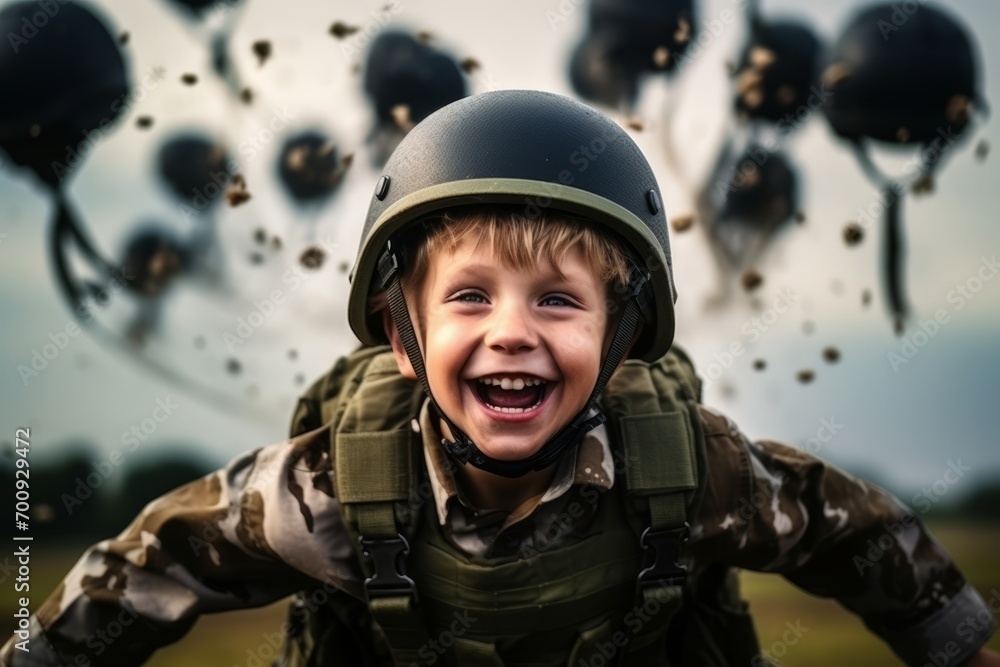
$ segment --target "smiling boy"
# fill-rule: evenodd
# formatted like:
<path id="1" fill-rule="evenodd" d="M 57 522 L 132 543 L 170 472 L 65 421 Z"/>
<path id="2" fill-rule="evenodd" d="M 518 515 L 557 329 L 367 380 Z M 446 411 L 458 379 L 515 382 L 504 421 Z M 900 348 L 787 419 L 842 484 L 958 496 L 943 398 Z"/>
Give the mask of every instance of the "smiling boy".
<path id="1" fill-rule="evenodd" d="M 365 346 L 342 360 L 300 400 L 289 441 L 249 452 L 219 471 L 152 502 L 120 536 L 93 546 L 31 619 L 31 654 L 7 644 L 0 655 L 5 665 L 134 665 L 185 633 L 200 614 L 263 605 L 295 592 L 278 665 L 293 667 L 341 665 L 766 665 L 732 581 L 734 567 L 780 573 L 808 592 L 840 600 L 909 665 L 997 665 L 999 656 L 982 648 L 997 625 L 984 601 L 909 511 L 890 495 L 798 450 L 771 441 L 751 442 L 726 418 L 697 404 L 699 386 L 686 356 L 672 348 L 674 290 L 665 216 L 655 178 L 637 146 L 609 118 L 564 97 L 532 91 L 495 91 L 450 104 L 415 127 L 389 160 L 373 195 L 350 287 L 348 322 Z M 570 155 L 600 136 L 604 149 L 566 179 Z M 859 571 L 854 560 L 887 533 L 892 537 L 878 561 Z M 125 609 L 135 620 L 108 641 L 97 640 Z"/>
<path id="2" fill-rule="evenodd" d="M 619 247 L 586 227 L 563 225 L 556 233 L 539 223 L 531 224 L 499 206 L 483 212 L 468 211 L 458 220 L 446 214 L 437 224 L 436 232 L 419 245 L 410 280 L 404 282 L 405 290 L 416 295 L 411 317 L 420 324 L 423 353 L 435 362 L 427 367 L 427 380 L 437 407 L 457 424 L 483 454 L 497 460 L 518 461 L 534 454 L 587 405 L 609 345 L 613 319 L 608 315 L 612 280 L 624 285 L 628 277 L 627 259 Z M 480 507 L 513 510 L 521 501 L 545 491 L 555 471 L 554 465 L 511 480 L 472 466 L 457 469 L 473 501 Z M 388 308 L 381 310 L 401 374 L 416 381 L 415 369 L 403 346 Z M 455 439 L 446 420 L 439 424 L 444 438 Z"/>

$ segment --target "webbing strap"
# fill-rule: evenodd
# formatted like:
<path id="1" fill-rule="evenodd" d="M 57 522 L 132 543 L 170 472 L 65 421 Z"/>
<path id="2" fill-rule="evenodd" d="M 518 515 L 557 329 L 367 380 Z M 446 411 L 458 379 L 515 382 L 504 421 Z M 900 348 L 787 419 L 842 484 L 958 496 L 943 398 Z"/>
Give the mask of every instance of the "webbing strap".
<path id="1" fill-rule="evenodd" d="M 626 391 L 633 412 L 619 417 L 621 440 L 628 465 L 625 471 L 626 494 L 648 510 L 648 526 L 639 541 L 647 553 L 645 567 L 639 574 L 637 585 L 637 604 L 651 612 L 651 619 L 630 641 L 627 652 L 635 653 L 652 645 L 664 636 L 672 619 L 683 603 L 683 588 L 687 575 L 685 567 L 679 563 L 679 552 L 688 534 L 687 497 L 698 485 L 694 440 L 689 424 L 692 401 L 677 378 L 666 372 L 667 386 L 653 378 L 654 368 L 633 365 L 622 374 L 620 387 Z"/>
<path id="2" fill-rule="evenodd" d="M 497 651 L 495 643 L 478 641 L 467 637 L 456 637 L 454 641 L 454 653 L 457 665 L 473 667 L 505 667 Z"/>
<path id="3" fill-rule="evenodd" d="M 417 653 L 430 642 L 430 638 L 426 623 L 416 606 L 416 591 L 412 580 L 405 575 L 405 557 L 409 549 L 408 545 L 399 533 L 391 503 L 368 503 L 354 506 L 357 513 L 360 539 L 365 554 L 374 562 L 374 575 L 366 579 L 365 586 L 370 614 L 382 629 L 394 661 L 397 667 L 403 667 L 421 660 Z M 388 590 L 380 587 L 386 583 L 381 580 L 388 580 Z"/>
<path id="4" fill-rule="evenodd" d="M 655 529 L 667 529 L 683 526 L 687 518 L 687 514 L 684 496 L 681 492 L 650 496 L 648 500 L 651 520 L 651 526 Z"/>
<path id="5" fill-rule="evenodd" d="M 626 448 L 627 461 L 640 461 L 641 465 L 629 465 L 626 470 L 627 486 L 630 493 L 643 495 L 669 493 L 694 489 L 697 485 L 693 456 L 687 424 L 688 415 L 678 412 L 630 415 L 621 419 L 622 438 Z"/>
<path id="6" fill-rule="evenodd" d="M 408 498 L 412 473 L 410 442 L 411 432 L 402 430 L 371 433 L 337 433 L 337 440 L 335 468 L 338 500 L 344 504 L 401 501 Z"/>
<path id="7" fill-rule="evenodd" d="M 415 606 L 414 600 L 408 596 L 387 596 L 369 600 L 369 609 L 373 618 L 382 629 L 397 667 L 405 667 L 413 663 L 423 661 L 422 657 L 418 655 L 421 648 L 429 647 L 430 637 L 425 623 Z"/>
<path id="8" fill-rule="evenodd" d="M 354 506 L 358 519 L 358 531 L 363 538 L 386 539 L 396 537 L 398 533 L 392 503 L 368 503 Z"/>

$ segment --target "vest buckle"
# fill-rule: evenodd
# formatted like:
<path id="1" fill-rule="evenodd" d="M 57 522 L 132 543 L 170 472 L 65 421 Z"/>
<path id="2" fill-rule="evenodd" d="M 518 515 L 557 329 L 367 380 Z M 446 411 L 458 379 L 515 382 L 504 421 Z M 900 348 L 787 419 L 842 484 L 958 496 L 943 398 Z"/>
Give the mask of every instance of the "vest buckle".
<path id="1" fill-rule="evenodd" d="M 687 581 L 688 567 L 679 563 L 679 556 L 682 545 L 687 542 L 690 532 L 689 524 L 685 522 L 680 528 L 661 530 L 654 530 L 651 526 L 646 528 L 640 539 L 640 544 L 646 552 L 646 567 L 639 573 L 638 584 L 640 589 L 664 586 L 683 586 Z"/>
<path id="2" fill-rule="evenodd" d="M 359 537 L 363 555 L 372 561 L 374 572 L 372 576 L 365 579 L 364 587 L 368 601 L 381 597 L 390 597 L 404 595 L 412 597 L 413 602 L 417 602 L 417 591 L 414 581 L 406 575 L 405 557 L 410 553 L 410 546 L 405 538 L 400 534 L 393 538 L 376 539 Z"/>

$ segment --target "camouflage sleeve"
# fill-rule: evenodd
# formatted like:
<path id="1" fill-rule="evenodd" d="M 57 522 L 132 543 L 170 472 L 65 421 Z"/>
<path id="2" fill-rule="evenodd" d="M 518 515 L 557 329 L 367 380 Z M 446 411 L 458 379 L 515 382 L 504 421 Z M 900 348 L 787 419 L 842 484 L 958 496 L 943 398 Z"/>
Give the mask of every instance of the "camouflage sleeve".
<path id="1" fill-rule="evenodd" d="M 705 495 L 692 531 L 688 554 L 695 564 L 715 562 L 753 570 L 779 573 L 811 594 L 833 598 L 858 615 L 907 665 L 958 665 L 975 653 L 993 634 L 997 621 L 978 592 L 966 581 L 942 547 L 928 534 L 920 520 L 892 495 L 802 451 L 772 441 L 751 442 L 726 418 L 702 407 L 709 469 Z"/>
<path id="2" fill-rule="evenodd" d="M 223 469 L 181 487 L 151 502 L 118 537 L 91 546 L 31 618 L 27 645 L 15 634 L 0 651 L 0 664 L 9 667 L 106 665 L 116 667 L 142 664 L 156 649 L 182 637 L 201 614 L 265 605 L 318 582 L 357 595 L 360 590 L 354 552 L 344 530 L 333 494 L 327 450 L 328 431 L 320 430 L 237 457 Z"/>

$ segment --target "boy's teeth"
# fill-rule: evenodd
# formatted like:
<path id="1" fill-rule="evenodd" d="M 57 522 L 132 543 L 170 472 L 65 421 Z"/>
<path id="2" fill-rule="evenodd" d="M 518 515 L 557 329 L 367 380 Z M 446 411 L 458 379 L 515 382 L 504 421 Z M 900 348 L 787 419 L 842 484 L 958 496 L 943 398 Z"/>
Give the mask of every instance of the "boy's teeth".
<path id="1" fill-rule="evenodd" d="M 527 386 L 528 387 L 542 384 L 544 381 L 540 379 L 525 379 L 519 378 L 513 379 L 505 377 L 503 378 L 480 378 L 479 382 L 489 385 L 499 386 L 505 390 L 520 390 Z"/>
<path id="2" fill-rule="evenodd" d="M 534 410 L 540 405 L 541 401 L 527 408 L 515 408 L 499 407 L 487 404 L 489 408 L 498 411 L 505 413 L 521 413 Z"/>

